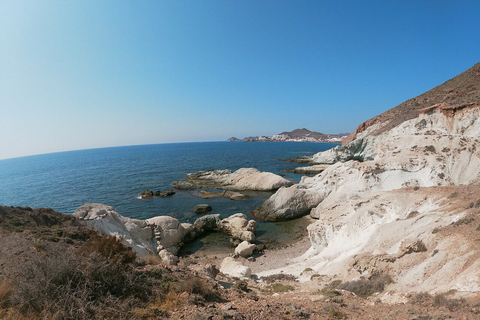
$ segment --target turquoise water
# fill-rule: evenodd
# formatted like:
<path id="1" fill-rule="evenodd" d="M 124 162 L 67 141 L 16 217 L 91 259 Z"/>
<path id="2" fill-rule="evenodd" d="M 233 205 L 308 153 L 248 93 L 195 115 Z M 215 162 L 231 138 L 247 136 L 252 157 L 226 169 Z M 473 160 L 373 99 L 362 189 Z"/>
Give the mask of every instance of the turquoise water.
<path id="1" fill-rule="evenodd" d="M 284 175 L 288 179 L 299 182 L 301 175 L 281 171 L 299 165 L 275 160 L 309 155 L 332 148 L 337 144 L 309 143 L 285 143 L 205 142 L 203 143 L 181 143 L 120 147 L 85 150 L 39 155 L 12 159 L 0 160 L 0 204 L 11 206 L 48 207 L 63 213 L 70 214 L 79 206 L 85 203 L 96 202 L 113 206 L 120 214 L 133 218 L 144 219 L 159 215 L 170 215 L 184 222 L 192 222 L 199 216 L 192 212 L 194 206 L 201 203 L 209 203 L 213 208 L 213 213 L 218 213 L 225 217 L 238 212 L 247 214 L 270 196 L 271 192 L 251 192 L 252 200 L 236 201 L 225 198 L 203 199 L 193 196 L 193 191 L 179 191 L 173 196 L 166 198 L 155 197 L 148 200 L 137 199 L 139 194 L 144 189 L 157 190 L 171 189 L 172 182 L 185 178 L 186 174 L 202 170 L 225 169 L 236 170 L 243 167 L 254 167 L 260 170 Z M 266 234 L 271 227 L 259 227 L 259 234 Z"/>

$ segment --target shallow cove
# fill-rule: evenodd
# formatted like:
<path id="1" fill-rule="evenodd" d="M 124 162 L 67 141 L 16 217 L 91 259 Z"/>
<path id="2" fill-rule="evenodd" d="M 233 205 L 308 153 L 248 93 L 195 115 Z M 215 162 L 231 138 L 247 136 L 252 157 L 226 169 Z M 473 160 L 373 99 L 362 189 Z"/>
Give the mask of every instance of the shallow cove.
<path id="1" fill-rule="evenodd" d="M 252 199 L 237 201 L 226 198 L 201 199 L 192 194 L 199 190 L 178 190 L 176 194 L 168 198 L 156 197 L 146 200 L 138 199 L 139 193 L 145 189 L 156 190 L 172 189 L 172 182 L 186 178 L 186 174 L 204 170 L 227 169 L 234 171 L 240 168 L 252 167 L 284 176 L 288 179 L 297 182 L 301 179 L 302 175 L 282 171 L 292 167 L 291 163 L 274 160 L 312 155 L 318 152 L 327 150 L 337 145 L 332 143 L 262 142 L 255 143 L 239 142 L 203 142 L 199 143 L 180 143 L 119 147 L 72 151 L 10 159 L 0 161 L 0 204 L 8 206 L 48 207 L 63 213 L 72 214 L 76 208 L 86 203 L 101 203 L 112 206 L 122 215 L 132 218 L 145 219 L 160 215 L 169 215 L 183 222 L 193 223 L 199 216 L 192 211 L 195 205 L 204 203 L 213 206 L 213 213 L 218 213 L 224 218 L 239 212 L 244 213 L 251 219 L 249 212 L 262 204 L 273 193 L 269 192 L 241 192 L 250 194 Z M 259 241 L 266 242 L 285 239 L 293 239 L 297 222 L 267 223 L 258 221 L 257 234 Z"/>
<path id="2" fill-rule="evenodd" d="M 256 233 L 257 237 L 255 244 L 260 245 L 264 245 L 266 250 L 275 250 L 293 244 L 306 237 L 308 233 L 306 227 L 315 220 L 307 216 L 292 220 L 279 222 L 269 222 L 257 223 L 257 229 Z M 202 258 L 223 258 L 233 253 L 234 249 L 230 243 L 230 238 L 225 234 L 218 232 L 210 232 L 200 238 L 185 244 L 179 252 L 180 256 L 184 256 L 193 255 Z M 299 251 L 299 255 L 303 253 Z"/>

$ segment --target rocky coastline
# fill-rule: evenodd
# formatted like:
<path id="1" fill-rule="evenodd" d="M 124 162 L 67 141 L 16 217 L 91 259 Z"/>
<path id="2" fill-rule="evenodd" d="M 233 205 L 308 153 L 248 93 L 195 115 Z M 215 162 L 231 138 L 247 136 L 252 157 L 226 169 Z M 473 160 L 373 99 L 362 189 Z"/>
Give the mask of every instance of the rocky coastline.
<path id="1" fill-rule="evenodd" d="M 121 268 L 116 265 L 115 282 L 128 272 L 140 272 L 149 279 L 188 278 L 190 282 L 208 281 L 208 288 L 215 288 L 215 292 L 185 286 L 157 297 L 157 301 L 170 301 L 169 309 L 151 309 L 152 302 L 144 303 L 141 318 L 185 319 L 205 315 L 198 319 L 240 319 L 283 318 L 340 319 L 366 317 L 374 319 L 477 319 L 480 314 L 480 249 L 478 245 L 480 233 L 480 63 L 457 77 L 412 100 L 419 102 L 413 109 L 410 101 L 364 123 L 342 145 L 301 160 L 314 165 L 311 172 L 318 171 L 314 176 L 304 176 L 297 185 L 277 175 L 252 168 L 204 171 L 188 175 L 187 179 L 173 183 L 176 189 L 221 189 L 211 196 L 234 196 L 226 193 L 248 190 L 266 190 L 276 192 L 252 213 L 258 219 L 275 222 L 300 218 L 309 219 L 308 237 L 277 250 L 266 250 L 256 245 L 256 222 L 240 212 L 223 219 L 219 214 L 203 214 L 192 225 L 168 216 L 157 216 L 143 221 L 122 216 L 110 205 L 89 203 L 81 206 L 69 217 L 46 209 L 0 207 L 0 235 L 11 244 L 22 243 L 23 246 L 10 253 L 8 246 L 0 249 L 2 270 L 0 274 L 0 307 L 7 309 L 30 291 L 25 290 L 15 296 L 8 289 L 12 282 L 20 288 L 32 289 L 21 282 L 15 270 L 13 261 L 27 252 L 34 257 L 30 261 L 39 261 L 53 252 L 60 258 L 60 251 L 49 251 L 55 242 L 63 246 L 72 245 L 76 261 L 84 273 L 114 262 L 123 264 Z M 181 246 L 209 232 L 218 232 L 227 236 L 234 248 L 226 257 L 201 258 L 194 255 L 179 257 Z M 116 249 L 115 257 L 111 252 L 101 259 L 102 246 L 86 249 L 95 237 L 92 230 L 108 237 L 100 242 Z M 31 228 L 28 237 L 33 242 L 26 244 L 13 233 L 25 232 L 26 226 Z M 158 259 L 141 269 L 130 264 L 137 258 L 145 260 Z M 28 271 L 24 277 L 33 282 L 41 273 Z M 131 249 L 126 249 L 107 239 L 115 239 Z M 115 287 L 102 298 L 122 290 Z M 144 192 L 147 199 L 156 193 Z M 8 315 L 0 308 L 0 316 Z M 45 286 L 55 282 L 45 280 Z"/>

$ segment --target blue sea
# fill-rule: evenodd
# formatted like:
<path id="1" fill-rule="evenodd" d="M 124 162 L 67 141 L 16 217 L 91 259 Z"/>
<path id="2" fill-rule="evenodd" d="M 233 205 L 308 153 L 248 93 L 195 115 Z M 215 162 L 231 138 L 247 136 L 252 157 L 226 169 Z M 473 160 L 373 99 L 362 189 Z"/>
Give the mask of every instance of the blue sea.
<path id="1" fill-rule="evenodd" d="M 223 169 L 236 170 L 243 167 L 252 167 L 282 175 L 298 183 L 302 175 L 284 172 L 283 169 L 296 167 L 301 165 L 276 160 L 309 155 L 332 148 L 338 144 L 324 143 L 272 142 L 258 143 L 236 142 L 198 142 L 196 143 L 179 143 L 117 147 L 63 152 L 0 160 L 0 204 L 10 206 L 48 207 L 63 213 L 72 214 L 77 207 L 90 202 L 102 203 L 113 206 L 120 214 L 131 218 L 144 219 L 159 215 L 170 215 L 184 222 L 193 222 L 199 216 L 192 211 L 195 205 L 203 203 L 210 204 L 213 208 L 212 213 L 218 213 L 225 217 L 238 212 L 247 213 L 260 205 L 273 193 L 267 192 L 249 192 L 251 200 L 235 201 L 225 198 L 202 199 L 194 196 L 192 190 L 177 190 L 176 194 L 168 198 L 139 199 L 139 193 L 145 189 L 156 190 L 172 189 L 172 182 L 186 178 L 186 174 L 204 170 Z M 277 227 L 265 227 L 266 223 L 259 222 L 264 233 L 275 232 L 275 228 L 282 228 L 282 223 L 272 224 Z"/>

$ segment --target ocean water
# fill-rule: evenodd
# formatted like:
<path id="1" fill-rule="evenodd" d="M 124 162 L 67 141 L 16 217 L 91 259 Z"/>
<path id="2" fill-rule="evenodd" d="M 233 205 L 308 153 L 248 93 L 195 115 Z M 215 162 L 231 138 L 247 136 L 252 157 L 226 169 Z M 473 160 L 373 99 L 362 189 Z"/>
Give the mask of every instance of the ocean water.
<path id="1" fill-rule="evenodd" d="M 133 218 L 144 219 L 159 215 L 170 215 L 184 222 L 193 222 L 199 216 L 192 211 L 194 206 L 201 203 L 209 203 L 213 208 L 212 213 L 219 213 L 223 218 L 240 211 L 248 215 L 250 211 L 261 205 L 272 193 L 268 192 L 246 192 L 253 197 L 249 200 L 235 201 L 225 198 L 202 199 L 194 196 L 192 190 L 178 190 L 176 194 L 168 198 L 138 199 L 139 193 L 145 189 L 156 190 L 172 189 L 172 182 L 186 178 L 186 174 L 203 170 L 224 169 L 236 170 L 243 167 L 250 167 L 283 175 L 293 181 L 300 181 L 301 175 L 283 172 L 284 169 L 300 166 L 296 164 L 275 160 L 309 155 L 332 148 L 338 144 L 281 142 L 259 143 L 233 142 L 203 142 L 201 143 L 178 143 L 107 148 L 73 151 L 0 160 L 0 204 L 11 206 L 48 207 L 63 213 L 72 214 L 77 207 L 85 203 L 93 202 L 111 205 L 122 215 Z M 259 222 L 259 233 L 269 237 L 295 224 L 271 224 Z"/>

